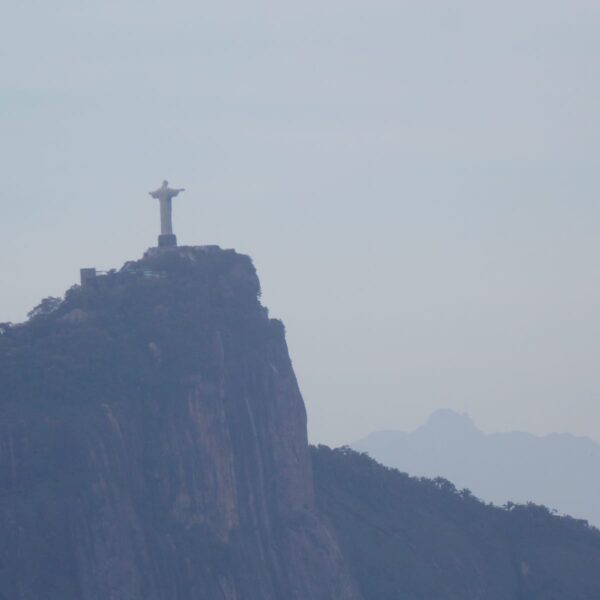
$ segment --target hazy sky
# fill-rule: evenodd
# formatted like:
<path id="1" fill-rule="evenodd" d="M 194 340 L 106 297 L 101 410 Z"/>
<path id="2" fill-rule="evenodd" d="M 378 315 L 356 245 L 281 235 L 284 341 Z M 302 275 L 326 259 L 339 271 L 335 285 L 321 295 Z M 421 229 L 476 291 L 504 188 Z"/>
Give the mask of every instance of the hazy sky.
<path id="1" fill-rule="evenodd" d="M 4 6 L 0 54 L 1 273 L 0 320 L 18 321 L 45 295 L 59 295 L 77 280 L 80 266 L 117 267 L 156 243 L 159 206 L 146 194 L 164 179 L 189 190 L 175 200 L 174 225 L 181 244 L 219 244 L 252 255 L 261 277 L 265 305 L 286 323 L 290 349 L 307 406 L 312 441 L 346 443 L 378 428 L 412 429 L 440 406 L 468 412 L 486 430 L 568 431 L 600 438 L 600 204 L 600 1 L 448 1 L 306 0 L 302 2 L 144 0 L 23 0 Z"/>

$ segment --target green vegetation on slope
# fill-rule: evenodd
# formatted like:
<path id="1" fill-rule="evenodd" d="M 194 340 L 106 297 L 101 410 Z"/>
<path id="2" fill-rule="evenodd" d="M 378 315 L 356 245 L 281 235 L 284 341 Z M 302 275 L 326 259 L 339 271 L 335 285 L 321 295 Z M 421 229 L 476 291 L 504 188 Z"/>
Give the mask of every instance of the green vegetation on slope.
<path id="1" fill-rule="evenodd" d="M 24 325 L 4 326 L 0 332 L 0 408 L 15 405 L 69 407 L 97 406 L 101 402 L 135 398 L 147 388 L 159 389 L 161 384 L 173 386 L 173 381 L 185 381 L 186 376 L 202 368 L 202 375 L 210 378 L 213 372 L 215 333 L 223 323 L 240 333 L 240 338 L 249 344 L 264 343 L 264 328 L 260 317 L 264 309 L 259 305 L 260 286 L 250 259 L 230 251 L 196 252 L 193 261 L 178 253 L 161 253 L 130 264 L 129 268 L 103 276 L 83 287 L 75 286 L 67 292 L 63 301 L 49 297 L 30 312 L 30 318 Z"/>
<path id="2" fill-rule="evenodd" d="M 544 507 L 533 505 L 511 505 L 501 508 L 482 503 L 467 490 L 460 491 L 444 479 L 419 479 L 380 465 L 366 455 L 347 449 L 331 450 L 323 445 L 312 449 L 314 474 L 320 508 L 334 524 L 344 552 L 367 600 L 586 600 L 597 600 L 600 596 L 600 532 L 583 521 L 553 515 Z"/>

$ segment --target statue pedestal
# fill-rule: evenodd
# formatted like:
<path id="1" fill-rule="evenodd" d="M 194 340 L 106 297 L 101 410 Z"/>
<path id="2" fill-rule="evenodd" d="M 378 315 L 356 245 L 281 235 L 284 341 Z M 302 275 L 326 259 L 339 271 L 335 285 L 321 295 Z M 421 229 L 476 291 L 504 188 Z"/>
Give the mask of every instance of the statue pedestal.
<path id="1" fill-rule="evenodd" d="M 175 234 L 161 234 L 158 238 L 158 248 L 166 248 L 177 247 L 177 240 Z"/>

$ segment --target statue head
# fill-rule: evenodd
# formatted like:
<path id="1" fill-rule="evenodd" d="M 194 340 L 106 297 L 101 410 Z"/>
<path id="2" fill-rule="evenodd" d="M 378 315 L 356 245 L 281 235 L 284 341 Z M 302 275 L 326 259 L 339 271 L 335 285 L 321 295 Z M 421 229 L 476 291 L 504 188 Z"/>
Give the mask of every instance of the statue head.
<path id="1" fill-rule="evenodd" d="M 168 187 L 168 182 L 167 180 L 163 180 L 162 187 L 164 188 Z"/>

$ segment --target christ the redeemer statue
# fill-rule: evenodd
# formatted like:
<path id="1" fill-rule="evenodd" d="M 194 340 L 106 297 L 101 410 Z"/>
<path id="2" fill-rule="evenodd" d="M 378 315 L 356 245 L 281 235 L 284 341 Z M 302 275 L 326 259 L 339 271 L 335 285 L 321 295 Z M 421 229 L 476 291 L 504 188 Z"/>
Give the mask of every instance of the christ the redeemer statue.
<path id="1" fill-rule="evenodd" d="M 173 189 L 168 187 L 168 181 L 165 180 L 160 188 L 154 191 L 148 193 L 154 198 L 159 199 L 160 205 L 161 233 L 159 237 L 159 247 L 172 247 L 177 245 L 176 237 L 173 233 L 172 222 L 172 198 L 176 196 L 186 189 Z"/>

